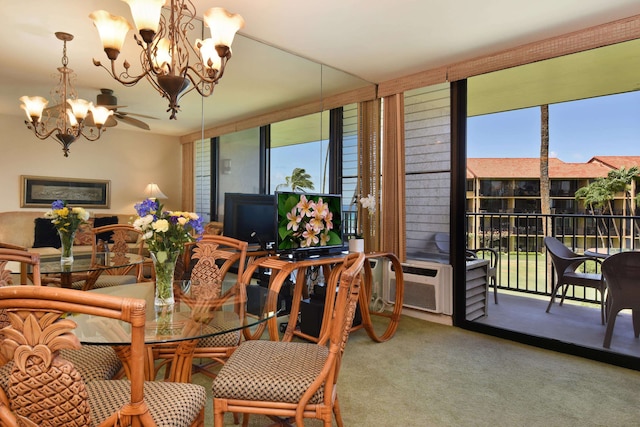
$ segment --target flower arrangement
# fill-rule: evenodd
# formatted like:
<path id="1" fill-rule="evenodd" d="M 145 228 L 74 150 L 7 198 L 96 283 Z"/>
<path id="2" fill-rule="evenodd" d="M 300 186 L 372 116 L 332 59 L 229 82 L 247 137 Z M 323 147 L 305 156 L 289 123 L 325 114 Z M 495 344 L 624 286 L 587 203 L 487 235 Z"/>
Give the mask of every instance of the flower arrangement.
<path id="1" fill-rule="evenodd" d="M 149 198 L 135 205 L 138 216 L 133 223 L 133 227 L 143 233 L 142 237 L 147 244 L 152 258 L 156 277 L 155 300 L 156 307 L 173 305 L 174 301 L 173 290 L 173 277 L 178 256 L 183 251 L 185 243 L 197 241 L 204 230 L 201 218 L 196 213 L 176 211 L 165 211 L 160 203 L 154 198 Z"/>
<path id="2" fill-rule="evenodd" d="M 61 200 L 57 200 L 52 203 L 51 209 L 45 213 L 45 217 L 51 220 L 57 230 L 63 232 L 72 233 L 76 232 L 80 225 L 86 222 L 89 218 L 89 212 L 84 209 L 85 208 L 77 207 L 69 208 L 66 204 L 66 202 Z"/>
<path id="3" fill-rule="evenodd" d="M 80 225 L 86 222 L 89 218 L 89 212 L 80 207 L 69 208 L 63 200 L 57 200 L 52 203 L 51 209 L 45 213 L 44 217 L 50 219 L 58 232 L 61 243 L 61 263 L 64 265 L 71 265 L 73 262 L 73 244 L 74 236 Z"/>
<path id="4" fill-rule="evenodd" d="M 298 195 L 289 195 L 287 199 L 282 205 L 286 213 L 277 226 L 281 239 L 279 249 L 304 248 L 341 244 L 342 240 L 339 233 L 333 230 L 339 225 L 334 224 L 333 209 L 320 197 L 309 199 L 304 194 Z"/>
<path id="5" fill-rule="evenodd" d="M 185 243 L 196 241 L 204 231 L 202 220 L 197 214 L 191 212 L 171 211 L 164 211 L 162 205 L 155 199 L 149 198 L 135 205 L 138 216 L 133 223 L 133 227 L 143 233 L 142 237 L 146 242 L 150 251 L 155 253 L 166 252 L 181 252 Z"/>

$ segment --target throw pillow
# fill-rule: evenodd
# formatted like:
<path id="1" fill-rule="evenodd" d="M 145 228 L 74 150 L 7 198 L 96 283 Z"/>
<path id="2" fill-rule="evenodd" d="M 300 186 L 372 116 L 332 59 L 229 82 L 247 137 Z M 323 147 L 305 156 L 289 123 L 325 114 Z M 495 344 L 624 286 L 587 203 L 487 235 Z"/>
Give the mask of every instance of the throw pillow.
<path id="1" fill-rule="evenodd" d="M 61 246 L 60 238 L 58 234 L 57 230 L 49 218 L 35 218 L 35 224 L 34 243 L 33 248 L 44 247 L 49 247 L 60 248 Z"/>
<path id="2" fill-rule="evenodd" d="M 93 242 L 93 236 L 92 229 L 94 225 L 94 219 L 90 218 L 86 223 L 80 225 L 75 235 L 74 241 L 74 245 L 92 246 Z"/>
<path id="3" fill-rule="evenodd" d="M 106 225 L 118 224 L 118 216 L 109 216 L 107 217 L 98 217 L 94 218 L 94 228 L 100 227 Z M 101 233 L 97 235 L 97 239 L 107 242 L 112 242 L 112 238 L 113 232 L 104 232 L 106 233 Z"/>

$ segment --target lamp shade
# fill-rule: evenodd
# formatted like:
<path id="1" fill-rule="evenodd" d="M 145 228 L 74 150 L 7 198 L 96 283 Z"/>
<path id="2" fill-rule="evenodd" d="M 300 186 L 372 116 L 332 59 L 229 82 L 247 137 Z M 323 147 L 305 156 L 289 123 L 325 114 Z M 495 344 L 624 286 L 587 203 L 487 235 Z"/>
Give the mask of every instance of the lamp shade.
<path id="1" fill-rule="evenodd" d="M 149 183 L 146 187 L 144 191 L 145 198 L 160 199 L 166 199 L 168 198 L 161 190 L 157 184 L 153 183 Z"/>

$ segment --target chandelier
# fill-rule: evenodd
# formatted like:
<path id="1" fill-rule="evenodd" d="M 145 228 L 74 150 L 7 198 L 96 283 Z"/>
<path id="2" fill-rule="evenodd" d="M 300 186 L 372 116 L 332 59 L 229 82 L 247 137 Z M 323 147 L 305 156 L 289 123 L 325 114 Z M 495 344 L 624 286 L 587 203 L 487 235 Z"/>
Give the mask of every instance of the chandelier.
<path id="1" fill-rule="evenodd" d="M 167 0 L 169 11 L 163 15 L 162 10 L 165 0 L 123 0 L 129 5 L 138 34 L 134 34 L 134 39 L 141 50 L 140 55 L 141 73 L 137 75 L 130 74 L 130 63 L 125 59 L 122 72 L 116 71 L 115 62 L 121 50 L 128 32 L 133 28 L 125 18 L 113 15 L 103 10 L 95 11 L 89 15 L 93 20 L 101 39 L 104 50 L 111 64 L 110 69 L 94 58 L 94 65 L 101 66 L 117 81 L 126 86 L 132 86 L 145 77 L 157 91 L 169 101 L 170 119 L 175 119 L 180 107 L 178 103 L 180 97 L 194 89 L 204 97 L 211 96 L 215 86 L 223 75 L 226 64 L 231 57 L 231 45 L 236 32 L 244 27 L 244 20 L 239 14 L 232 14 L 222 8 L 211 8 L 204 13 L 204 22 L 210 30 L 211 37 L 204 40 L 189 41 L 186 34 L 195 29 L 196 9 L 190 0 Z"/>
<path id="2" fill-rule="evenodd" d="M 68 68 L 68 59 L 66 51 L 66 42 L 73 40 L 73 35 L 62 32 L 54 33 L 58 39 L 63 41 L 62 67 L 56 68 L 60 74 L 58 85 L 52 89 L 51 94 L 56 105 L 45 109 L 48 103 L 45 98 L 38 96 L 31 97 L 27 96 L 20 97 L 21 107 L 25 112 L 28 118 L 25 122 L 27 128 L 33 131 L 36 137 L 43 140 L 53 135 L 63 147 L 64 156 L 68 157 L 70 145 L 81 136 L 91 141 L 95 141 L 100 137 L 103 130 L 103 125 L 113 112 L 104 107 L 95 107 L 91 102 L 77 98 L 76 92 L 71 83 L 75 76 L 72 69 Z M 85 130 L 85 125 L 89 126 L 89 122 L 98 129 L 95 133 L 93 128 L 89 127 L 88 134 Z"/>

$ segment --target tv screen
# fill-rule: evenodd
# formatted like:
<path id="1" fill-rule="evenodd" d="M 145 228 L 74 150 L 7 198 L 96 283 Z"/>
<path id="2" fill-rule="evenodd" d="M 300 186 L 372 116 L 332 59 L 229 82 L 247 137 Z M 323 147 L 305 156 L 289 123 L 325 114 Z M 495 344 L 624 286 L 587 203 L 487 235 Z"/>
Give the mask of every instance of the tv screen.
<path id="1" fill-rule="evenodd" d="M 223 222 L 223 235 L 245 241 L 252 245 L 259 245 L 261 249 L 273 249 L 276 241 L 276 230 L 275 226 L 276 214 L 275 195 L 234 193 L 225 193 L 224 215 Z"/>
<path id="2" fill-rule="evenodd" d="M 326 255 L 341 252 L 343 248 L 341 195 L 286 192 L 276 192 L 277 212 L 277 223 L 276 250 L 281 256 L 285 255 L 290 257 L 299 258 L 317 255 Z"/>

